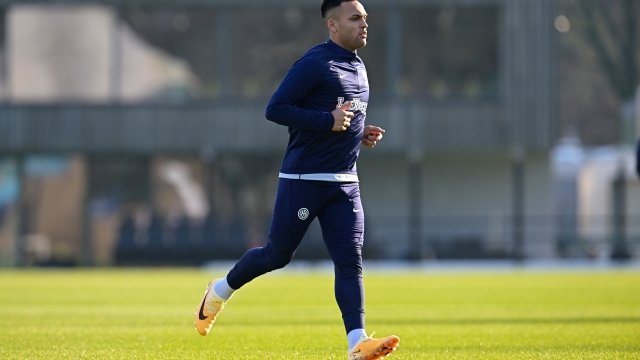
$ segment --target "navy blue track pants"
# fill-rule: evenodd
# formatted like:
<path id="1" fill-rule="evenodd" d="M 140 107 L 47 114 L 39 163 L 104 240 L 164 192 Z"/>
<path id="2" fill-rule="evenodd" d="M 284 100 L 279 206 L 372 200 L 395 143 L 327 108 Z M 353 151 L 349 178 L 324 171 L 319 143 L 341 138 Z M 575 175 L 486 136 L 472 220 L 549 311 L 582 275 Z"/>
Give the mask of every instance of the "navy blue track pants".
<path id="1" fill-rule="evenodd" d="M 361 203 L 358 183 L 343 183 L 289 179 L 280 178 L 274 211 L 267 244 L 263 247 L 249 250 L 236 264 L 226 277 L 231 288 L 238 289 L 258 276 L 286 266 L 291 260 L 311 222 L 317 217 L 321 226 L 324 241 L 334 264 L 335 272 L 335 297 L 341 312 L 347 333 L 354 329 L 364 328 L 364 292 L 362 276 L 362 265 L 361 248 L 363 243 L 364 221 L 364 213 Z"/>

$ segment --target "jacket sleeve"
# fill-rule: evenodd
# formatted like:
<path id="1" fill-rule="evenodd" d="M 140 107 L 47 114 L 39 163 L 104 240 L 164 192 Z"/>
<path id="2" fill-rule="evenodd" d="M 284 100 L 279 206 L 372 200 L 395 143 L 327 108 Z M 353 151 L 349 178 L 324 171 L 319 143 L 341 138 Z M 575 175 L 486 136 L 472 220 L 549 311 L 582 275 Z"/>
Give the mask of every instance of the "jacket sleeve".
<path id="1" fill-rule="evenodd" d="M 640 138 L 638 141 L 636 153 L 636 171 L 639 177 L 640 177 Z"/>
<path id="2" fill-rule="evenodd" d="M 291 67 L 281 84 L 272 97 L 267 107 L 265 116 L 269 120 L 281 125 L 296 129 L 322 131 L 331 130 L 334 125 L 334 120 L 333 116 L 330 112 L 302 109 L 295 106 L 302 100 L 320 84 L 322 79 L 322 67 L 309 58 L 303 57 Z"/>

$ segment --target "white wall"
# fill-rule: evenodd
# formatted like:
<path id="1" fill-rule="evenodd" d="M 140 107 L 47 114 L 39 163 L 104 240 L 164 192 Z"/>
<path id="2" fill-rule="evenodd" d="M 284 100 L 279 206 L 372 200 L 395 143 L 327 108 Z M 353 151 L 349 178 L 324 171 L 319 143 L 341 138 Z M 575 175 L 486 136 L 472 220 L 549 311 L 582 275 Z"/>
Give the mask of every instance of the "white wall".
<path id="1" fill-rule="evenodd" d="M 640 215 L 640 185 L 634 170 L 635 160 L 635 154 L 632 148 L 619 148 L 610 146 L 595 149 L 591 151 L 587 160 L 582 167 L 577 180 L 578 186 L 579 234 L 585 238 L 601 242 L 611 240 L 613 233 L 613 184 L 619 172 L 624 169 L 626 180 L 626 188 L 627 236 L 631 239 L 640 237 L 640 227 L 637 220 Z M 603 243 L 596 245 L 596 255 L 603 258 L 608 257 L 611 251 L 610 244 Z"/>
<path id="2" fill-rule="evenodd" d="M 98 5 L 56 5 L 30 4 L 11 6 L 7 14 L 7 30 L 8 84 L 5 95 L 10 101 L 25 103 L 45 103 L 68 102 L 103 103 L 114 100 L 126 102 L 137 102 L 152 98 L 170 86 L 183 87 L 196 94 L 202 87 L 186 62 L 150 45 L 129 28 L 124 22 L 119 20 L 113 7 Z"/>
<path id="3" fill-rule="evenodd" d="M 465 155 L 427 155 L 422 162 L 422 214 L 428 219 L 423 224 L 423 236 L 461 236 L 475 234 L 487 239 L 495 245 L 511 242 L 512 185 L 512 164 L 509 156 L 496 154 Z M 366 213 L 368 238 L 388 245 L 387 253 L 398 258 L 407 254 L 409 234 L 407 217 L 409 209 L 408 178 L 408 161 L 403 157 L 374 157 L 367 153 L 374 150 L 363 149 L 358 164 L 362 195 Z M 525 212 L 528 220 L 525 224 L 525 251 L 528 257 L 554 257 L 555 222 L 551 217 L 554 207 L 549 158 L 548 154 L 537 154 L 527 157 L 525 168 Z M 549 216 L 543 219 L 540 215 Z"/>
<path id="4" fill-rule="evenodd" d="M 19 5 L 10 7 L 7 16 L 9 95 L 10 101 L 21 102 L 83 101 L 91 102 L 108 100 L 110 92 L 110 70 L 112 66 L 111 32 L 115 18 L 113 11 L 106 7 L 98 5 L 64 6 Z"/>

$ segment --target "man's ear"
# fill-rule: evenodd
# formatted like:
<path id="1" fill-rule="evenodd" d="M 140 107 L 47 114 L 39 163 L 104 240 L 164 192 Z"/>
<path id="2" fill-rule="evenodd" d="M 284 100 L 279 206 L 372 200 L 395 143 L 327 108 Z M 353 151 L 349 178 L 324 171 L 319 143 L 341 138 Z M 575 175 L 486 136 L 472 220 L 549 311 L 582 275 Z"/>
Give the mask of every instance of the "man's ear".
<path id="1" fill-rule="evenodd" d="M 328 28 L 330 32 L 337 32 L 337 30 L 338 30 L 336 21 L 333 19 L 329 19 L 327 23 Z"/>

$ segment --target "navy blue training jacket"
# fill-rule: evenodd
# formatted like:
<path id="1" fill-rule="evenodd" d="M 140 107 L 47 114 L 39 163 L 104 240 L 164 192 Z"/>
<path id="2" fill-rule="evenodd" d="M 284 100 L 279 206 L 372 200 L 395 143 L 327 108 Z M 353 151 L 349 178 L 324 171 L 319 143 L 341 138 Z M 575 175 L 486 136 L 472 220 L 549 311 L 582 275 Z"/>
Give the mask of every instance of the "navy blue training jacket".
<path id="1" fill-rule="evenodd" d="M 640 175 L 640 140 L 639 138 L 637 146 L 636 163 L 636 171 L 639 177 Z"/>
<path id="2" fill-rule="evenodd" d="M 361 144 L 369 96 L 369 86 L 365 66 L 356 53 L 343 48 L 330 40 L 308 50 L 291 68 L 269 102 L 266 111 L 266 119 L 288 127 L 290 135 L 286 153 L 280 170 L 281 174 L 345 174 L 356 175 L 356 162 Z M 331 112 L 348 101 L 353 101 L 349 110 L 355 114 L 347 131 L 333 132 L 334 119 Z"/>

